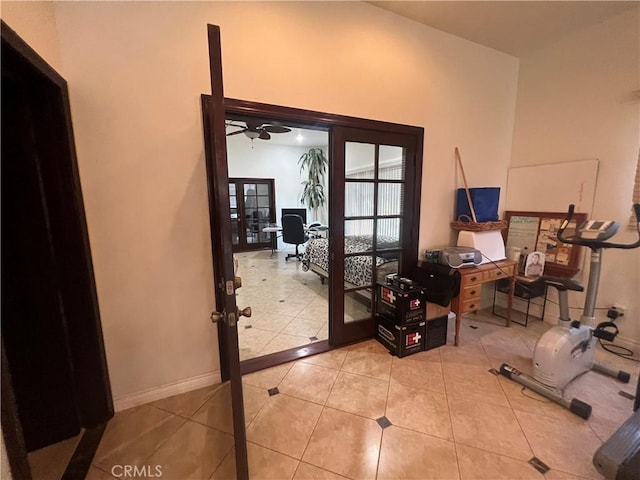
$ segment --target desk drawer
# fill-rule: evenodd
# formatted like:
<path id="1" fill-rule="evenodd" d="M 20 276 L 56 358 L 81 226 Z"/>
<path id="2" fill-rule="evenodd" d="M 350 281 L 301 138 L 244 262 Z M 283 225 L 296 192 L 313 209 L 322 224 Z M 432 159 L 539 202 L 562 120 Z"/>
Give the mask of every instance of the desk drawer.
<path id="1" fill-rule="evenodd" d="M 507 278 L 513 275 L 513 266 L 509 266 L 501 269 L 496 268 L 491 270 L 487 272 L 489 280 L 498 280 L 503 278 Z"/>
<path id="2" fill-rule="evenodd" d="M 481 285 L 477 284 L 463 288 L 461 292 L 461 301 L 464 302 L 475 300 L 479 301 L 481 294 Z"/>
<path id="3" fill-rule="evenodd" d="M 487 281 L 487 276 L 488 272 L 481 271 L 483 272 L 475 272 L 467 274 L 463 274 L 461 283 L 463 288 L 473 285 L 482 283 Z"/>
<path id="4" fill-rule="evenodd" d="M 478 298 L 476 299 L 472 299 L 465 302 L 462 302 L 462 309 L 461 313 L 466 313 L 474 311 L 480 309 L 480 299 Z"/>

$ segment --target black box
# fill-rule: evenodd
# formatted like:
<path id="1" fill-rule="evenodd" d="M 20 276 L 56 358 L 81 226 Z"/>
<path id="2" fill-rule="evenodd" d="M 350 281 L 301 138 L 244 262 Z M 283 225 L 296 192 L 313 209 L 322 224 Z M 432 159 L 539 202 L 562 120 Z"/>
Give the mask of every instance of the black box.
<path id="1" fill-rule="evenodd" d="M 448 323 L 448 314 L 443 316 L 427 321 L 426 330 L 425 350 L 430 350 L 446 344 Z"/>
<path id="2" fill-rule="evenodd" d="M 379 315 L 383 316 L 401 325 L 425 320 L 426 313 L 426 291 L 422 288 L 418 288 L 410 290 L 402 290 L 391 285 L 379 283 L 377 288 L 376 311 Z"/>
<path id="3" fill-rule="evenodd" d="M 459 270 L 447 266 L 434 263 L 422 262 L 411 272 L 410 277 L 427 292 L 427 301 L 444 307 L 448 306 L 453 298 L 458 295 L 460 290 L 461 276 Z"/>
<path id="4" fill-rule="evenodd" d="M 375 335 L 377 340 L 386 347 L 388 348 L 391 353 L 401 358 L 424 350 L 425 344 L 426 330 L 427 326 L 425 321 L 417 322 L 406 325 L 397 325 L 394 321 L 382 316 L 376 315 L 376 330 Z"/>
<path id="5" fill-rule="evenodd" d="M 385 276 L 385 280 L 386 284 L 390 285 L 397 289 L 405 291 L 414 289 L 419 288 L 418 284 L 409 278 L 403 277 L 397 274 L 390 274 Z"/>

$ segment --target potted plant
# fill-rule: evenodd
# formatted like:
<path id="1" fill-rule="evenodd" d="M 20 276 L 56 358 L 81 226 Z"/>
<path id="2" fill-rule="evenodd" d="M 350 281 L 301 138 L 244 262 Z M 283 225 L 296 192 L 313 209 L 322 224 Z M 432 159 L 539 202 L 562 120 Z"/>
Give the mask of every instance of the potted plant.
<path id="1" fill-rule="evenodd" d="M 324 206 L 326 199 L 323 186 L 328 163 L 327 158 L 321 148 L 312 147 L 299 158 L 300 172 L 307 170 L 307 180 L 302 181 L 303 189 L 300 200 L 302 204 L 312 209 L 314 218 L 317 218 L 317 212 L 318 208 Z"/>

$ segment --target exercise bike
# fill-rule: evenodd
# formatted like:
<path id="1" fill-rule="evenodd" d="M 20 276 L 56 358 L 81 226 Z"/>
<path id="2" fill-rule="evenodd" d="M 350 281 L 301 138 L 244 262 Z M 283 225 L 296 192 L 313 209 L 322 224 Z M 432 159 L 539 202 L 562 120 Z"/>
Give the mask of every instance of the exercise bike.
<path id="1" fill-rule="evenodd" d="M 508 378 L 557 403 L 584 419 L 589 418 L 592 409 L 590 405 L 576 398 L 565 398 L 562 392 L 566 385 L 578 376 L 592 369 L 613 377 L 625 383 L 629 382 L 630 374 L 594 361 L 596 338 L 612 341 L 617 334 L 617 326 L 611 322 L 604 322 L 596 326 L 594 313 L 600 276 L 603 250 L 609 248 L 632 249 L 640 246 L 640 204 L 635 204 L 634 209 L 637 220 L 638 241 L 630 244 L 622 244 L 606 242 L 618 232 L 619 224 L 614 221 L 586 221 L 576 229 L 575 235 L 570 238 L 564 238 L 564 232 L 573 217 L 574 205 L 570 205 L 568 212 L 557 233 L 558 240 L 563 243 L 589 247 L 591 251 L 590 270 L 583 312 L 579 321 L 571 319 L 569 314 L 568 291 L 584 291 L 583 285 L 572 279 L 546 276 L 541 277 L 547 286 L 556 288 L 558 292 L 560 315 L 558 325 L 550 329 L 541 336 L 535 346 L 533 358 L 533 376 L 526 375 L 506 363 L 501 366 L 500 373 Z"/>

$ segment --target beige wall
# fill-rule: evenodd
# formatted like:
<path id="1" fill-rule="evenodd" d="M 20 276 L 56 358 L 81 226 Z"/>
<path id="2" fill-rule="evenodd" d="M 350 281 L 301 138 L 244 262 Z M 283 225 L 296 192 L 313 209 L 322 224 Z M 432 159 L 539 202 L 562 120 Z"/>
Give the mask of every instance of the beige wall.
<path id="1" fill-rule="evenodd" d="M 0 6 L 0 17 L 15 31 L 59 73 L 64 76 L 61 61 L 58 38 L 55 20 L 54 6 L 52 2 L 45 1 L 23 2 L 11 2 L 1 1 Z"/>
<path id="2" fill-rule="evenodd" d="M 510 158 L 518 68 L 517 59 L 415 23 L 360 2 L 225 3 L 63 2 L 54 4 L 63 70 L 69 83 L 78 154 L 112 386 L 116 399 L 152 398 L 153 389 L 218 371 L 217 338 L 207 316 L 213 307 L 212 274 L 199 94 L 210 92 L 207 49 L 206 22 L 221 25 L 226 96 L 421 126 L 426 128 L 420 249 L 449 244 L 455 182 L 454 146 L 460 146 L 472 186 L 495 185 L 504 187 Z M 21 21 L 30 6 L 6 20 L 27 38 L 35 26 Z"/>
<path id="3" fill-rule="evenodd" d="M 633 182 L 640 143 L 640 102 L 632 100 L 631 93 L 640 89 L 640 13 L 638 6 L 599 24 L 574 33 L 555 43 L 520 59 L 520 72 L 514 133 L 512 167 L 599 158 L 599 169 L 595 195 L 594 218 L 617 219 L 626 224 L 630 214 Z M 627 315 L 619 320 L 622 337 L 640 343 L 640 298 L 640 249 L 632 251 L 610 250 L 605 252 L 597 306 L 608 306 L 617 302 L 628 307 Z M 633 231 L 625 229 L 616 238 L 623 243 L 634 239 Z M 580 294 L 571 299 L 571 305 L 581 305 L 583 300 Z M 606 312 L 598 311 L 598 320 L 605 320 Z M 579 309 L 571 312 L 579 316 Z"/>

